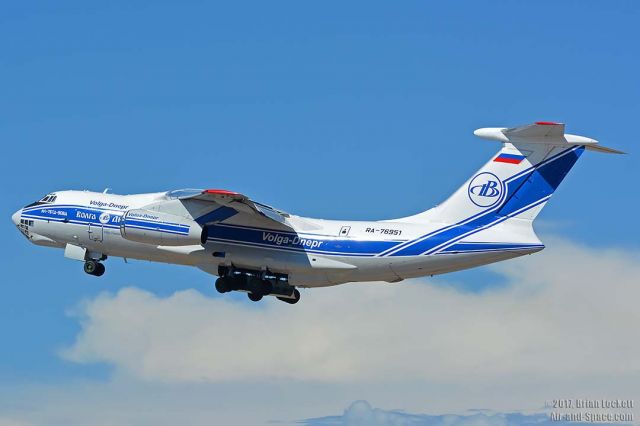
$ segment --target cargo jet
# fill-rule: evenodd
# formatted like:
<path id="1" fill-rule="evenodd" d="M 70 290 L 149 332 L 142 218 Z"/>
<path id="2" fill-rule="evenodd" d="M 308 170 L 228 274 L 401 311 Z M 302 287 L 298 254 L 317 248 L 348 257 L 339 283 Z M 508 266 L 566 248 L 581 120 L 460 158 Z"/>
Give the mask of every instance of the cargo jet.
<path id="1" fill-rule="evenodd" d="M 255 201 L 240 193 L 222 189 L 184 189 L 165 192 L 128 195 L 82 191 L 57 191 L 17 211 L 11 219 L 28 240 L 37 245 L 62 248 L 66 257 L 84 262 L 84 272 L 99 277 L 106 271 L 103 263 L 109 256 L 195 266 L 218 277 L 214 285 L 219 292 L 244 291 L 253 302 L 270 295 L 291 304 L 300 301 L 298 288 L 320 287 L 352 282 L 383 281 L 394 283 L 409 278 L 452 272 L 534 253 L 545 248 L 533 230 L 532 223 L 584 150 L 608 153 L 622 153 L 598 144 L 597 140 L 564 133 L 564 123 L 537 122 L 533 124 L 512 128 L 482 128 L 474 132 L 477 136 L 502 143 L 502 149 L 444 202 L 426 211 L 399 219 L 375 221 L 324 220 L 297 216 Z"/>

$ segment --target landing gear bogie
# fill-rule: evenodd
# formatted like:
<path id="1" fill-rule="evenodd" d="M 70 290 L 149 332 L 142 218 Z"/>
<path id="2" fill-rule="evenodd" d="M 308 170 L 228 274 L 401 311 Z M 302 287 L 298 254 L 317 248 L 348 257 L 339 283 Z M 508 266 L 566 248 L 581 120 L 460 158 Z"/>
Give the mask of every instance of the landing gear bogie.
<path id="1" fill-rule="evenodd" d="M 274 296 L 280 300 L 290 304 L 296 304 L 300 299 L 300 292 L 288 283 L 288 277 L 283 274 L 274 274 L 267 271 L 256 271 L 226 267 L 219 267 L 219 277 L 215 283 L 216 290 L 221 293 L 226 293 L 232 291 L 242 291 L 246 292 L 249 299 L 256 302 L 262 300 L 265 295 Z"/>

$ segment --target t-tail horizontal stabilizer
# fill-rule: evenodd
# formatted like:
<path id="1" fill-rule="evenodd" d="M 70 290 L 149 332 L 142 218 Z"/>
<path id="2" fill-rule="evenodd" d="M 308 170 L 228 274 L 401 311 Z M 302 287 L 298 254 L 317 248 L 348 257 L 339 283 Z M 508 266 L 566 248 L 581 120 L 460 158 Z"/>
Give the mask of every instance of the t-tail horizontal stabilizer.
<path id="1" fill-rule="evenodd" d="M 582 136 L 564 133 L 566 124 L 560 123 L 540 121 L 532 124 L 511 128 L 483 128 L 477 129 L 473 134 L 484 139 L 493 140 L 516 145 L 519 143 L 537 143 L 560 146 L 567 145 L 584 145 L 586 149 L 605 153 L 624 154 L 624 152 L 599 145 L 597 140 Z"/>

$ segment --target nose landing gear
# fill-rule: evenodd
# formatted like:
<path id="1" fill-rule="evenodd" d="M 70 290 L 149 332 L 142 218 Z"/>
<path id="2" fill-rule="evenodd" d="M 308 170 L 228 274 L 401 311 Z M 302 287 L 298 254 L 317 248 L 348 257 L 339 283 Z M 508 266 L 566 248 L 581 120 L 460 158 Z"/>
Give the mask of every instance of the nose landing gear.
<path id="1" fill-rule="evenodd" d="M 97 276 L 101 276 L 104 274 L 105 270 L 105 266 L 101 263 L 99 261 L 93 260 L 87 260 L 84 265 L 84 272 L 85 272 L 90 275 Z"/>

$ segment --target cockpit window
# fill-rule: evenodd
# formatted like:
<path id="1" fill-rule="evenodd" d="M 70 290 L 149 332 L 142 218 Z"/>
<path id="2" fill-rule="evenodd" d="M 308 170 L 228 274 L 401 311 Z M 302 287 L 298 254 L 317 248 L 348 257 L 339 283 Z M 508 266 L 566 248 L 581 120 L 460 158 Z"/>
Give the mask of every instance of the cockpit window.
<path id="1" fill-rule="evenodd" d="M 55 194 L 48 194 L 39 201 L 42 203 L 54 203 L 57 197 Z"/>

